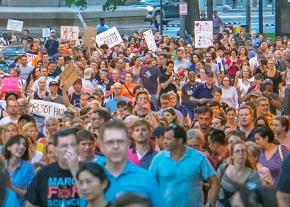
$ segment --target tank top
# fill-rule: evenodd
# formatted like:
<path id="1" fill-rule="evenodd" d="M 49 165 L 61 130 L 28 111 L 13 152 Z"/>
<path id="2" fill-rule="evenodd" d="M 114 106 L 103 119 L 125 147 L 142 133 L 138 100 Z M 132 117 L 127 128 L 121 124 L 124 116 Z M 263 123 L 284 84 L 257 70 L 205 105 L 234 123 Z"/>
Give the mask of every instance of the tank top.
<path id="1" fill-rule="evenodd" d="M 241 95 L 241 97 L 244 97 L 247 93 L 251 85 L 249 84 L 251 83 L 246 84 L 241 80 L 243 79 L 238 79 L 238 84 L 240 89 Z"/>

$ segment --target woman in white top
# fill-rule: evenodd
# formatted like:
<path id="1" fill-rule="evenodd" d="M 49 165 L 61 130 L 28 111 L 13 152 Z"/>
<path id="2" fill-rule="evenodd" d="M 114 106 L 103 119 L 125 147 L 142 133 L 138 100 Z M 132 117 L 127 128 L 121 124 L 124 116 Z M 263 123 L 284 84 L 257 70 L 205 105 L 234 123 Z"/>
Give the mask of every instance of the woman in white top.
<path id="1" fill-rule="evenodd" d="M 240 77 L 237 76 L 236 79 L 237 77 L 236 87 L 238 91 L 241 98 L 242 98 L 246 95 L 247 95 L 249 89 L 251 85 L 249 80 L 252 76 L 252 73 L 249 67 L 244 67 L 241 71 L 240 75 L 239 75 Z"/>
<path id="2" fill-rule="evenodd" d="M 231 78 L 227 75 L 225 75 L 222 79 L 222 102 L 227 103 L 229 107 L 238 108 L 239 106 L 238 99 L 238 95 L 237 91 L 235 87 L 231 86 Z"/>

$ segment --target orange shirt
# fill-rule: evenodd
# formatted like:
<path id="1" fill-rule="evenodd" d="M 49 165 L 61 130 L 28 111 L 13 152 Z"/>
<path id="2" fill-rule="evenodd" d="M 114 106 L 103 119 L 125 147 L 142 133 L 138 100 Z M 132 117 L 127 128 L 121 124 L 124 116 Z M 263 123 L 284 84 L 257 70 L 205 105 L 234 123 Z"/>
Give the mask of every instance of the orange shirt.
<path id="1" fill-rule="evenodd" d="M 129 84 L 125 86 L 125 84 L 122 85 L 122 96 L 123 96 L 131 100 L 134 98 L 133 93 L 133 89 L 136 85 L 136 83 L 132 83 L 130 84 Z"/>

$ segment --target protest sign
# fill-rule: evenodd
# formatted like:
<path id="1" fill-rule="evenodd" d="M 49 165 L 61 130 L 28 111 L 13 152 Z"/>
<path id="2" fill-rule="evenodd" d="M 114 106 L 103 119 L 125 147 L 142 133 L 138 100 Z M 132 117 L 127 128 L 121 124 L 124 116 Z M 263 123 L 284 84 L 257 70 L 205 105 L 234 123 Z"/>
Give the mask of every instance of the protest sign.
<path id="1" fill-rule="evenodd" d="M 157 49 L 157 48 L 154 37 L 152 30 L 147 30 L 149 31 L 145 31 L 143 34 L 144 37 L 149 50 L 156 51 Z"/>
<path id="2" fill-rule="evenodd" d="M 95 45 L 96 29 L 95 27 L 86 27 L 84 33 L 83 43 L 85 48 L 89 47 L 90 43 L 93 41 Z"/>
<path id="3" fill-rule="evenodd" d="M 58 118 L 63 118 L 64 114 L 64 113 L 67 109 L 64 105 L 52 102 L 40 100 L 31 99 L 29 103 L 29 112 L 33 114 L 47 118 L 50 117 L 54 117 L 60 119 Z"/>
<path id="4" fill-rule="evenodd" d="M 50 37 L 50 28 L 43 28 L 42 31 L 42 37 L 46 38 L 44 37 Z"/>
<path id="5" fill-rule="evenodd" d="M 77 40 L 79 35 L 79 27 L 77 26 L 61 26 L 61 39 L 66 40 L 68 40 L 72 38 L 72 39 Z"/>
<path id="6" fill-rule="evenodd" d="M 195 47 L 198 48 L 206 48 L 213 45 L 212 41 L 213 37 L 213 22 L 211 21 L 195 21 L 195 25 L 194 29 L 195 35 Z"/>
<path id="7" fill-rule="evenodd" d="M 71 86 L 72 86 L 75 81 L 76 81 L 78 77 L 77 73 L 73 64 L 68 64 L 65 69 L 60 75 L 59 77 L 61 81 L 63 84 L 64 89 L 66 89 L 66 90 Z"/>
<path id="8" fill-rule="evenodd" d="M 112 27 L 112 28 L 96 36 L 96 41 L 99 47 L 100 45 L 106 44 L 111 48 L 123 42 L 123 41 L 116 27 Z"/>
<path id="9" fill-rule="evenodd" d="M 19 78 L 5 78 L 1 80 L 1 85 L 3 94 L 5 92 L 15 92 L 19 91 L 18 85 L 19 83 Z"/>
<path id="10" fill-rule="evenodd" d="M 33 66 L 35 66 L 35 62 L 39 60 L 40 60 L 38 55 L 33 54 L 29 53 L 26 53 L 28 63 L 32 65 Z"/>
<path id="11" fill-rule="evenodd" d="M 10 19 L 8 19 L 7 26 L 7 30 L 18 31 L 18 32 L 22 32 L 23 25 L 23 21 L 14 20 Z"/>

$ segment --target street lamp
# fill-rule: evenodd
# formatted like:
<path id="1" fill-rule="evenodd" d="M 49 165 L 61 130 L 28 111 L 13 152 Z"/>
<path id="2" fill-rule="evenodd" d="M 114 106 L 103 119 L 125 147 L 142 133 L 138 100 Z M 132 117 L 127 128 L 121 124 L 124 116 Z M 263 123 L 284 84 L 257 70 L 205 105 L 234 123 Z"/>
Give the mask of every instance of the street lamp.
<path id="1" fill-rule="evenodd" d="M 160 34 L 163 35 L 163 4 L 162 0 L 160 0 Z"/>
<path id="2" fill-rule="evenodd" d="M 263 32 L 263 0 L 259 0 L 259 33 L 262 34 Z"/>

